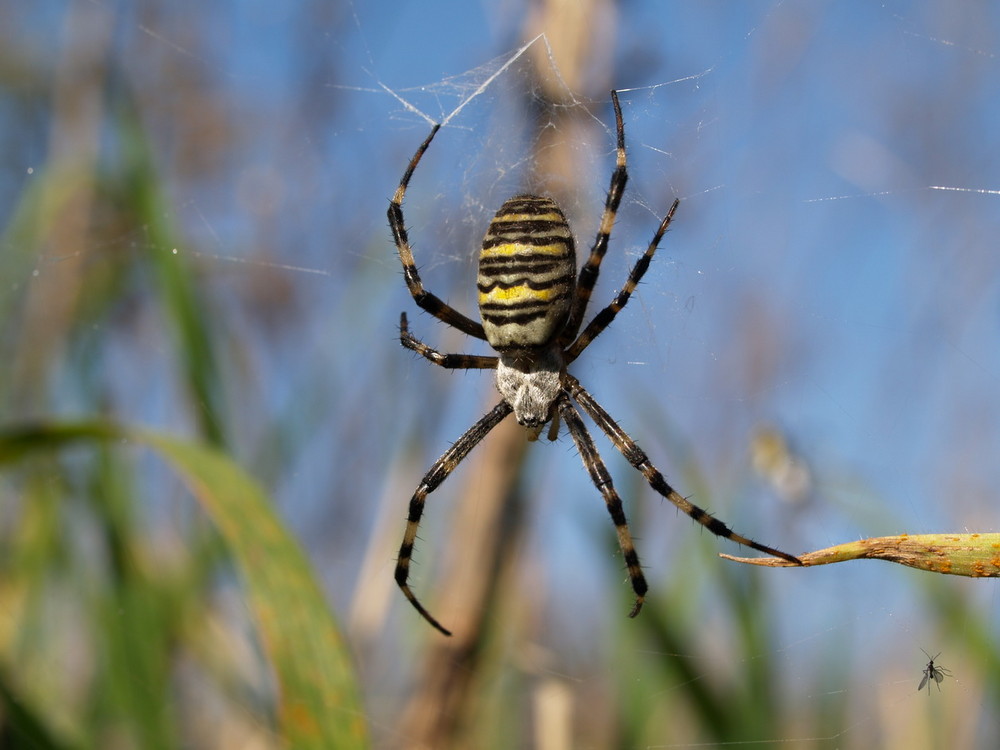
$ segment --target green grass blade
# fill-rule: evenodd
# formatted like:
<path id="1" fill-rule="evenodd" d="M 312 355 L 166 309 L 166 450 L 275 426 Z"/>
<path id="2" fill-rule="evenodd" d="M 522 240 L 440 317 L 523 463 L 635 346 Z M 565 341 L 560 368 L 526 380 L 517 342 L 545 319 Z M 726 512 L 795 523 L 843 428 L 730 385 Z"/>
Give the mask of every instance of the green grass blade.
<path id="1" fill-rule="evenodd" d="M 0 729 L 0 746 L 12 750 L 28 749 L 33 750 L 77 750 L 76 746 L 68 744 L 56 738 L 43 719 L 35 715 L 31 707 L 21 702 L 15 694 L 5 674 L 0 674 L 0 708 L 4 716 L 4 724 Z"/>
<path id="2" fill-rule="evenodd" d="M 12 463 L 36 451 L 57 449 L 81 442 L 135 442 L 149 445 L 175 469 L 215 523 L 232 554 L 245 581 L 249 606 L 257 622 L 259 635 L 277 678 L 279 697 L 279 722 L 284 746 L 298 750 L 368 747 L 367 729 L 349 653 L 301 548 L 285 529 L 259 486 L 227 456 L 212 448 L 147 431 L 133 430 L 97 420 L 86 422 L 37 425 L 0 431 L 0 465 Z"/>

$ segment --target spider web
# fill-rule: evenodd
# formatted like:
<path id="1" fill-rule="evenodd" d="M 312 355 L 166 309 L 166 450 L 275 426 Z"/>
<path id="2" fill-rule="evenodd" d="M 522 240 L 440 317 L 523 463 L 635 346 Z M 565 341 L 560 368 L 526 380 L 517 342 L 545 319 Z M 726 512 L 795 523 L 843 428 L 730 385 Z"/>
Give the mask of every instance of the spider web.
<path id="1" fill-rule="evenodd" d="M 616 290 L 674 196 L 681 210 L 636 298 L 573 370 L 681 489 L 744 533 L 794 552 L 881 533 L 996 530 L 1000 275 L 995 254 L 1000 23 L 991 9 L 963 12 L 930 2 L 849 9 L 767 1 L 722 10 L 707 2 L 667 15 L 653 2 L 622 9 L 613 84 L 622 91 L 631 180 L 594 301 L 599 306 Z M 94 284 L 89 268 L 115 269 L 115 259 L 165 253 L 193 261 L 230 335 L 218 345 L 229 349 L 236 456 L 264 473 L 344 613 L 359 586 L 369 593 L 379 636 L 358 646 L 382 654 L 364 661 L 371 722 L 388 747 L 408 675 L 415 621 L 396 599 L 389 555 L 367 557 L 383 524 L 396 544 L 405 501 L 425 467 L 477 417 L 491 391 L 488 376 L 442 372 L 406 357 L 393 338 L 400 310 L 413 312 L 384 221 L 385 206 L 407 161 L 434 121 L 445 124 L 414 178 L 404 209 L 426 285 L 471 316 L 477 246 L 502 199 L 531 185 L 559 192 L 582 249 L 593 237 L 614 157 L 608 92 L 571 93 L 547 36 L 518 45 L 510 17 L 457 8 L 449 25 L 421 10 L 374 5 L 337 16 L 255 8 L 237 23 L 206 14 L 189 26 L 182 14 L 124 17 L 105 29 L 119 87 L 174 93 L 137 102 L 160 172 L 178 243 L 162 247 L 149 231 L 107 232 L 96 247 L 56 246 L 33 258 L 21 256 L 16 205 L 51 153 L 42 128 L 19 127 L 19 147 L 5 149 L 14 166 L 0 182 L 8 304 L 21 290 L 86 260 L 74 273 Z M 883 737 L 955 735 L 957 745 L 996 744 L 995 688 L 985 667 L 997 652 L 995 588 L 989 582 L 941 580 L 876 562 L 811 571 L 718 575 L 689 554 L 707 535 L 652 495 L 603 441 L 599 445 L 622 491 L 654 593 L 682 605 L 684 622 L 702 635 L 671 647 L 629 639 L 618 559 L 605 554 L 606 513 L 567 442 L 538 447 L 525 475 L 535 507 L 523 582 L 526 593 L 564 579 L 573 585 L 551 593 L 544 626 L 511 657 L 523 682 L 569 691 L 582 732 L 589 697 L 636 689 L 636 700 L 679 710 L 703 686 L 728 681 L 735 691 L 762 661 L 778 666 L 778 705 L 807 713 L 827 704 L 846 705 L 828 731 L 742 737 L 731 744 L 796 741 L 834 747 Z M 111 373 L 107 397 L 121 419 L 185 430 L 192 419 L 179 417 L 171 345 L 144 285 L 136 283 L 79 347 L 78 367 L 96 340 Z M 737 646 L 719 580 L 756 593 L 770 606 L 772 629 L 754 651 Z M 447 484 L 429 501 L 418 583 L 428 594 L 455 502 Z M 427 315 L 410 315 L 417 334 L 443 349 L 484 353 L 482 345 L 442 329 Z M 553 131 L 574 157 L 571 174 L 538 174 L 536 159 Z M 151 526 L 172 525 L 173 487 L 153 468 Z M 923 647 L 954 673 L 930 698 L 915 693 L 925 662 Z M 85 387 L 61 370 L 52 388 L 61 407 L 85 403 Z M 643 673 L 622 675 L 619 666 L 660 660 L 682 665 L 664 684 Z M 565 97 L 546 111 L 537 60 L 542 59 Z M 782 449 L 754 475 L 749 453 L 777 437 Z M 693 735 L 643 736 L 647 747 L 692 746 Z M 52 23 L 42 14 L 18 27 L 29 40 Z M 562 132 L 566 113 L 580 114 L 581 129 Z M 152 377 L 135 378 L 135 358 L 145 359 Z M 468 30 L 460 44 L 446 26 Z"/>

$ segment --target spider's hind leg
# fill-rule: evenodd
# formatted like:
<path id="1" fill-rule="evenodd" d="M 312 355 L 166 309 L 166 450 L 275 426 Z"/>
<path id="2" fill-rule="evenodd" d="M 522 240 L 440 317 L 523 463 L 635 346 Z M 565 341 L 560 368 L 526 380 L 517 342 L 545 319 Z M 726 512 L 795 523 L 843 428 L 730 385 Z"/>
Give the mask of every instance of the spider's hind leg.
<path id="1" fill-rule="evenodd" d="M 580 270 L 577 281 L 575 299 L 565 328 L 560 337 L 560 344 L 567 345 L 577 336 L 599 275 L 601 265 L 608 248 L 610 236 L 628 179 L 623 116 L 616 90 L 611 93 L 616 121 L 616 167 L 611 177 L 599 228 L 588 258 Z"/>
<path id="2" fill-rule="evenodd" d="M 412 157 L 391 200 L 387 213 L 389 224 L 403 269 L 404 277 L 411 296 L 419 307 L 445 323 L 467 334 L 482 340 L 486 339 L 482 324 L 471 319 L 453 308 L 434 294 L 424 288 L 413 254 L 406 228 L 402 205 L 410 180 L 423 155 L 441 126 L 437 123 Z"/>
<path id="3" fill-rule="evenodd" d="M 575 360 L 584 349 L 601 333 L 607 328 L 627 303 L 648 269 L 661 240 L 669 227 L 680 202 L 675 199 L 668 212 L 661 222 L 645 252 L 633 266 L 625 283 L 614 299 L 593 318 L 584 330 L 566 350 L 565 355 L 567 365 Z"/>

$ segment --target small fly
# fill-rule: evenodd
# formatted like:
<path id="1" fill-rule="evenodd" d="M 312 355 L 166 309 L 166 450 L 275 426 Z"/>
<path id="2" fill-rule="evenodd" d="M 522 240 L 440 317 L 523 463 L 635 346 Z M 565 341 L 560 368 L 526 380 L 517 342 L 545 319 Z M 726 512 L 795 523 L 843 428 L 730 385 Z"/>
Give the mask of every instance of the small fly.
<path id="1" fill-rule="evenodd" d="M 929 660 L 923 671 L 923 676 L 918 687 L 918 692 L 923 689 L 926 684 L 929 692 L 930 690 L 930 681 L 936 682 L 940 693 L 940 684 L 946 676 L 951 676 L 951 672 L 947 669 L 935 664 L 935 660 L 940 656 L 940 652 L 932 657 L 925 651 L 921 649 L 925 654 Z"/>

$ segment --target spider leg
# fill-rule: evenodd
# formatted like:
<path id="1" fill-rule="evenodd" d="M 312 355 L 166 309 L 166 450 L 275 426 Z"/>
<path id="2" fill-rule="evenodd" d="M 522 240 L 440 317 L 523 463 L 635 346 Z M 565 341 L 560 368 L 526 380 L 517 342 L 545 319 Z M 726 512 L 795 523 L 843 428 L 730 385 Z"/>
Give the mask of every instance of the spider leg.
<path id="1" fill-rule="evenodd" d="M 405 531 L 398 555 L 395 571 L 395 579 L 405 596 L 422 616 L 433 626 L 445 635 L 452 635 L 424 607 L 418 600 L 407 583 L 414 544 L 426 497 L 437 488 L 484 437 L 512 411 L 512 407 L 502 400 L 498 405 L 478 421 L 455 442 L 430 468 L 421 481 L 410 501 Z"/>
<path id="2" fill-rule="evenodd" d="M 406 313 L 402 312 L 400 319 L 400 341 L 404 347 L 414 351 L 435 364 L 448 369 L 496 369 L 499 357 L 491 356 L 441 353 L 415 338 L 409 330 Z"/>
<path id="3" fill-rule="evenodd" d="M 431 292 L 425 290 L 419 275 L 409 242 L 402 209 L 402 203 L 411 177 L 427 148 L 440 128 L 440 124 L 436 124 L 413 156 L 390 202 L 387 214 L 390 226 L 403 268 L 405 281 L 412 297 L 419 307 L 445 323 L 471 336 L 485 341 L 486 337 L 482 324 L 471 319 L 454 309 Z"/>
<path id="4" fill-rule="evenodd" d="M 626 157 L 623 118 L 616 90 L 611 93 L 616 119 L 617 143 L 616 167 L 612 175 L 599 228 L 588 259 L 580 271 L 576 288 L 576 296 L 563 333 L 560 337 L 560 342 L 566 344 L 574 340 L 579 330 L 599 274 L 600 265 L 607 250 L 611 232 L 627 181 Z"/>
<path id="5" fill-rule="evenodd" d="M 560 416 L 558 411 L 554 411 L 547 435 L 547 439 L 551 442 L 555 442 L 558 438 L 560 423 Z"/>
<path id="6" fill-rule="evenodd" d="M 632 268 L 625 284 L 612 302 L 598 313 L 574 342 L 565 352 L 566 363 L 568 364 L 575 360 L 584 349 L 601 333 L 605 330 L 625 306 L 647 270 L 661 240 L 668 228 L 680 201 L 675 199 L 671 207 L 659 226 L 643 255 Z"/>
<path id="7" fill-rule="evenodd" d="M 650 486 L 691 518 L 707 528 L 714 534 L 765 553 L 801 565 L 800 560 L 792 555 L 756 542 L 733 531 L 723 522 L 689 501 L 668 484 L 663 476 L 650 462 L 646 454 L 581 385 L 573 376 L 564 373 L 563 380 L 566 389 L 609 438 L 628 461 L 643 474 Z"/>
<path id="8" fill-rule="evenodd" d="M 559 401 L 559 411 L 576 445 L 584 464 L 593 482 L 604 498 L 610 515 L 615 525 L 619 543 L 637 601 L 628 616 L 635 617 L 641 610 L 648 587 L 641 568 L 637 552 L 634 546 L 620 497 L 614 487 L 611 476 L 602 460 L 592 439 L 576 409 L 564 395 Z"/>

